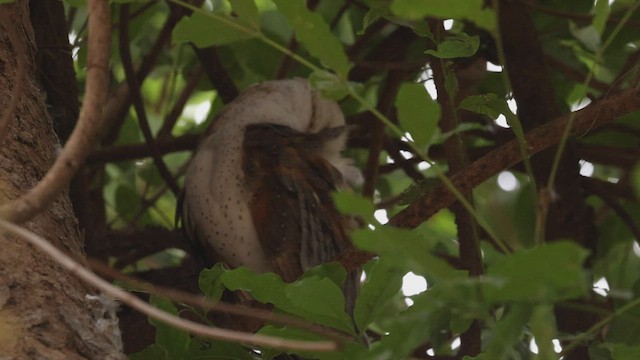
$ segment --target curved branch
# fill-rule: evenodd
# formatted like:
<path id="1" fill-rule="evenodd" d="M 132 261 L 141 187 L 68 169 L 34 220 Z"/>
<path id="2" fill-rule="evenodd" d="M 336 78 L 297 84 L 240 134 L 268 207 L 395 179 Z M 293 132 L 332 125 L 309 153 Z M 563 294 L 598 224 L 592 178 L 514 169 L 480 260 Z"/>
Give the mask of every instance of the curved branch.
<path id="1" fill-rule="evenodd" d="M 119 300 L 146 315 L 170 325 L 187 331 L 193 334 L 219 340 L 291 350 L 314 351 L 334 351 L 338 349 L 338 344 L 334 341 L 305 341 L 291 340 L 280 338 L 212 327 L 201 324 L 175 316 L 148 304 L 134 295 L 122 289 L 99 277 L 89 270 L 58 249 L 46 240 L 30 231 L 4 220 L 0 219 L 0 227 L 3 231 L 22 238 L 48 255 L 68 271 L 87 283 L 95 287 L 111 298 Z"/>
<path id="2" fill-rule="evenodd" d="M 640 89 L 631 89 L 593 103 L 589 106 L 575 113 L 575 118 L 572 130 L 572 135 L 582 135 L 621 116 L 640 110 Z M 451 181 L 461 193 L 468 194 L 478 185 L 500 172 L 513 166 L 522 160 L 519 153 L 517 140 L 512 140 L 487 154 L 451 177 Z M 391 219 L 389 223 L 395 226 L 414 228 L 431 217 L 440 210 L 446 208 L 456 201 L 455 197 L 445 186 L 440 186 L 423 196 Z M 533 155 L 556 144 L 560 141 L 564 127 L 572 114 L 568 114 L 531 130 L 526 135 L 526 139 L 529 146 L 529 154 Z"/>
<path id="3" fill-rule="evenodd" d="M 107 95 L 108 83 L 108 68 L 110 44 L 110 15 L 108 2 L 101 0 L 90 0 L 88 3 L 89 27 L 87 69 L 87 77 L 84 98 L 77 125 L 61 153 L 51 168 L 39 183 L 29 192 L 19 198 L 4 204 L 0 207 L 0 217 L 13 222 L 23 222 L 33 217 L 51 204 L 68 185 L 89 154 L 92 147 L 97 143 L 98 135 L 104 123 L 104 118 L 101 116 Z"/>
<path id="4" fill-rule="evenodd" d="M 134 143 L 102 148 L 95 151 L 87 158 L 87 164 L 92 165 L 103 163 L 133 160 L 151 156 L 151 152 L 146 143 Z M 161 139 L 156 142 L 162 155 L 173 152 L 192 150 L 195 148 L 200 135 L 188 134 L 177 137 L 173 137 L 166 139 Z"/>

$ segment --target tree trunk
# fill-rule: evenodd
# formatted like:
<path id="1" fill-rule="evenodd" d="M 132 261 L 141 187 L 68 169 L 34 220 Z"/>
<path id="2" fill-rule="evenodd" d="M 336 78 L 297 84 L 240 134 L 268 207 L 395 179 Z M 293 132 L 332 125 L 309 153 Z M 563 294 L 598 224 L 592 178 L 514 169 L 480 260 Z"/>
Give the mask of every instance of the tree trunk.
<path id="1" fill-rule="evenodd" d="M 95 298 L 96 291 L 83 284 L 71 274 L 60 267 L 47 256 L 17 237 L 0 234 L 0 350 L 0 359 L 122 359 L 120 337 L 115 316 L 109 308 L 114 303 L 106 299 Z M 60 146 L 45 106 L 44 98 L 36 79 L 36 47 L 27 1 L 18 1 L 0 6 L 0 201 L 4 202 L 18 197 L 34 186 L 42 177 L 52 163 Z M 82 239 L 68 196 L 64 194 L 47 210 L 23 225 L 77 258 L 83 258 Z"/>

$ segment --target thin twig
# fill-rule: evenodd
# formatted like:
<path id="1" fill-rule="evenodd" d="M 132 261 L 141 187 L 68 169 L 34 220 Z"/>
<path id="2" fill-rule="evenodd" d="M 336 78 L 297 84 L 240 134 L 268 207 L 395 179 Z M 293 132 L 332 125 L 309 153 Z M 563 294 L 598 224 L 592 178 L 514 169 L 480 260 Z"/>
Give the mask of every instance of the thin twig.
<path id="1" fill-rule="evenodd" d="M 148 316 L 180 329 L 186 330 L 192 334 L 218 340 L 229 341 L 244 344 L 289 350 L 310 351 L 335 351 L 339 348 L 335 341 L 302 341 L 292 340 L 212 327 L 190 321 L 168 313 L 150 305 L 139 298 L 99 277 L 76 261 L 58 249 L 45 239 L 26 229 L 4 220 L 0 219 L 0 228 L 7 232 L 25 240 L 42 251 L 71 273 L 114 299 L 118 299 L 135 309 Z"/>
<path id="2" fill-rule="evenodd" d="M 172 130 L 184 109 L 185 105 L 189 99 L 190 96 L 194 91 L 204 72 L 203 66 L 197 66 L 189 78 L 185 86 L 172 108 L 166 116 L 160 129 L 157 134 L 157 138 L 163 138 L 170 137 Z"/>
<path id="3" fill-rule="evenodd" d="M 140 91 L 140 85 L 133 67 L 131 55 L 129 47 L 129 4 L 123 4 L 120 8 L 119 43 L 121 58 L 125 72 L 127 82 L 131 96 L 133 105 L 138 118 L 138 122 L 146 142 L 151 151 L 153 161 L 159 173 L 176 197 L 180 194 L 180 189 L 174 177 L 163 160 L 151 130 L 142 99 Z"/>
<path id="4" fill-rule="evenodd" d="M 4 204 L 0 207 L 0 218 L 20 223 L 26 221 L 40 212 L 55 200 L 60 193 L 67 187 L 73 177 L 84 162 L 90 151 L 97 141 L 98 134 L 103 125 L 102 111 L 107 97 L 108 81 L 108 68 L 110 41 L 110 15 L 108 2 L 101 0 L 90 0 L 88 4 L 89 22 L 88 55 L 87 62 L 87 75 L 84 100 L 77 124 L 67 143 L 51 168 L 40 182 L 29 192 L 19 198 Z"/>

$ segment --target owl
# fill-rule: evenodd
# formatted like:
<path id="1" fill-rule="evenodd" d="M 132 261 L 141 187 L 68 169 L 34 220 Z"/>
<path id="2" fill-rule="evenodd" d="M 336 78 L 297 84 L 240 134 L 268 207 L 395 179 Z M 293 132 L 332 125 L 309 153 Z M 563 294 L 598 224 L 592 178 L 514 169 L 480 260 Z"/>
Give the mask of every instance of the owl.
<path id="1" fill-rule="evenodd" d="M 203 138 L 186 172 L 182 209 L 183 225 L 189 237 L 200 243 L 210 261 L 221 261 L 232 267 L 245 266 L 257 272 L 276 272 L 286 282 L 295 281 L 306 270 L 319 264 L 334 261 L 342 251 L 351 247 L 347 232 L 354 222 L 338 213 L 331 197 L 331 192 L 347 187 L 345 179 L 357 182 L 361 174 L 349 161 L 340 155 L 347 141 L 347 131 L 343 114 L 336 102 L 322 98 L 303 78 L 265 82 L 248 89 L 221 111 L 208 135 Z M 358 276 L 351 273 L 344 287 L 347 307 L 352 306 L 357 288 Z"/>

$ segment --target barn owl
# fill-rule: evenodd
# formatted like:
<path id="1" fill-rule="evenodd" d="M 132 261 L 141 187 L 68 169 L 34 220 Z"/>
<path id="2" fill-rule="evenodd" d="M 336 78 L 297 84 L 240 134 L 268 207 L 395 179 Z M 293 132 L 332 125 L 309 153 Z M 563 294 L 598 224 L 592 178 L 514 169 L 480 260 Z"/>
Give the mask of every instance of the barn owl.
<path id="1" fill-rule="evenodd" d="M 322 98 L 303 78 L 266 82 L 250 88 L 222 110 L 209 134 L 199 146 L 186 173 L 182 215 L 184 227 L 191 238 L 195 238 L 203 245 L 209 258 L 223 262 L 232 267 L 245 266 L 257 272 L 275 272 L 288 282 L 296 280 L 305 270 L 318 264 L 333 261 L 340 252 L 350 246 L 344 217 L 336 211 L 330 193 L 345 186 L 345 178 L 357 180 L 359 172 L 349 161 L 341 156 L 347 139 L 345 120 L 336 102 Z M 350 276 L 352 284 L 345 284 L 347 303 L 353 300 L 356 277 Z"/>

